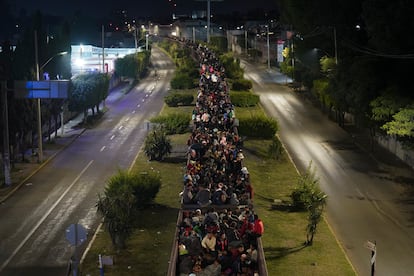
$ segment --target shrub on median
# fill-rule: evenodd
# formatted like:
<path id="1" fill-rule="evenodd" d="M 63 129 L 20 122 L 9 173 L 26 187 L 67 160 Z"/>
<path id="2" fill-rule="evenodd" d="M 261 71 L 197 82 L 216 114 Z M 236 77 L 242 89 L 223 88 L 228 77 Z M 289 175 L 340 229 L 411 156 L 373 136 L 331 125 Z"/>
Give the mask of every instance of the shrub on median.
<path id="1" fill-rule="evenodd" d="M 236 79 L 232 80 L 232 89 L 237 91 L 241 91 L 250 90 L 252 89 L 252 82 L 253 81 L 249 80 L 243 78 L 239 78 L 241 79 Z"/>
<path id="2" fill-rule="evenodd" d="M 231 92 L 230 95 L 233 105 L 239 107 L 250 107 L 255 106 L 259 103 L 260 99 L 259 95 L 254 94 L 250 92 Z"/>
<path id="3" fill-rule="evenodd" d="M 278 125 L 276 119 L 270 118 L 263 116 L 251 116 L 253 117 L 243 118 L 239 118 L 239 127 L 238 129 L 240 134 L 244 136 L 262 138 L 266 139 L 270 139 L 275 136 L 278 129 Z"/>
<path id="4" fill-rule="evenodd" d="M 180 93 L 172 93 L 163 98 L 165 102 L 169 107 L 176 107 L 181 104 L 182 105 L 191 105 L 194 99 L 194 96 L 190 94 Z"/>
<path id="5" fill-rule="evenodd" d="M 174 114 L 164 115 L 158 116 L 151 119 L 151 123 L 156 123 L 162 125 L 167 135 L 176 134 L 182 134 L 188 131 L 189 129 L 190 120 L 190 116 L 188 114 L 182 113 L 172 113 Z"/>

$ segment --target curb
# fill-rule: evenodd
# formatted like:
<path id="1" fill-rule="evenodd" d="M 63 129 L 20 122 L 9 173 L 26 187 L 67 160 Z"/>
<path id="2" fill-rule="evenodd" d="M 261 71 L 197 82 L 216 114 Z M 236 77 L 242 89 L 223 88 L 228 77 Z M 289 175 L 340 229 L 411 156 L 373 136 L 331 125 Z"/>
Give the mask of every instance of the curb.
<path id="1" fill-rule="evenodd" d="M 79 134 L 73 137 L 71 141 L 66 144 L 60 149 L 55 152 L 45 160 L 33 171 L 18 184 L 13 188 L 4 196 L 0 198 L 0 204 L 5 202 L 8 199 L 18 190 L 25 184 L 27 180 L 31 178 L 32 176 L 38 172 L 56 156 L 74 142 L 79 136 L 83 134 L 86 129 L 84 127 Z"/>

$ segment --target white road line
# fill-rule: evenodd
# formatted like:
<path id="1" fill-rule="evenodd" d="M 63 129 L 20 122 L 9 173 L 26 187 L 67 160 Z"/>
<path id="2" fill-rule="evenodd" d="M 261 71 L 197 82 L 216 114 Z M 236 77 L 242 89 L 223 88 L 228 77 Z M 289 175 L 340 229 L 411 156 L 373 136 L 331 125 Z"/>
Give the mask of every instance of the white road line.
<path id="1" fill-rule="evenodd" d="M 124 120 L 127 122 L 128 122 L 130 118 L 129 117 Z"/>
<path id="2" fill-rule="evenodd" d="M 112 135 L 110 138 L 110 140 L 113 140 L 115 137 L 115 135 Z"/>
<path id="3" fill-rule="evenodd" d="M 107 146 L 103 146 L 100 150 L 100 152 L 104 151 L 104 150 L 106 147 Z"/>
<path id="4" fill-rule="evenodd" d="M 364 198 L 365 198 L 364 194 L 357 188 L 355 189 L 360 196 Z"/>
<path id="5" fill-rule="evenodd" d="M 119 130 L 121 130 L 123 128 L 122 124 L 118 129 Z"/>
<path id="6" fill-rule="evenodd" d="M 75 184 L 86 171 L 94 161 L 95 160 L 91 160 L 88 164 L 75 179 L 67 188 L 58 199 L 49 209 L 38 222 L 32 229 L 29 233 L 17 247 L 12 253 L 9 257 L 2 265 L 0 269 L 0 272 L 4 270 L 5 268 L 14 257 L 20 250 L 29 239 L 45 220 L 61 201 L 63 198 Z"/>
<path id="7" fill-rule="evenodd" d="M 142 102 L 146 101 L 144 100 L 146 99 L 142 99 Z"/>
<path id="8" fill-rule="evenodd" d="M 139 109 L 140 105 L 140 104 L 138 104 L 137 106 Z"/>
<path id="9" fill-rule="evenodd" d="M 136 113 L 136 110 L 133 110 L 132 112 L 133 114 Z"/>

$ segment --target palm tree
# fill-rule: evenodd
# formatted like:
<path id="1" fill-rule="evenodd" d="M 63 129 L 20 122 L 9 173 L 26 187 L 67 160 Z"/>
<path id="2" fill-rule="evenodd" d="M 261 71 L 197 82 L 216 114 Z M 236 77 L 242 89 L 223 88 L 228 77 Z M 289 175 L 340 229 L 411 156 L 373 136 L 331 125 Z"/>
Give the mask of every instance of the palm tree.
<path id="1" fill-rule="evenodd" d="M 98 212 L 102 215 L 104 219 L 103 223 L 106 229 L 109 233 L 113 244 L 115 248 L 122 249 L 126 248 L 126 241 L 131 235 L 133 231 L 133 225 L 134 217 L 133 213 L 136 202 L 135 197 L 129 184 L 130 180 L 130 175 L 126 172 L 120 171 L 109 179 L 109 183 L 105 190 L 103 196 L 98 195 L 97 208 Z"/>
<path id="2" fill-rule="evenodd" d="M 327 196 L 326 194 L 320 191 L 316 191 L 314 190 L 311 196 L 310 204 L 308 206 L 308 210 L 309 214 L 308 214 L 307 237 L 306 244 L 308 245 L 312 245 L 314 236 L 316 232 L 317 226 L 320 221 L 322 217 L 323 211 L 326 204 L 326 200 Z"/>
<path id="3" fill-rule="evenodd" d="M 167 136 L 165 131 L 161 128 L 163 127 L 158 127 L 151 131 L 147 136 L 145 140 L 144 146 L 144 150 L 147 157 L 151 160 L 155 160 L 160 161 L 164 159 L 164 157 L 170 154 L 172 148 L 170 140 Z"/>

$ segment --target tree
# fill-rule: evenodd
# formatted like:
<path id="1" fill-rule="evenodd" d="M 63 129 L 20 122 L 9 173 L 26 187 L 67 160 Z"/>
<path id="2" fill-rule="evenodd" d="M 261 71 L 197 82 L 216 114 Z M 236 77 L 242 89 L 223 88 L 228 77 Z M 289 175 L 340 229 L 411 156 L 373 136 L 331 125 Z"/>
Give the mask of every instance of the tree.
<path id="1" fill-rule="evenodd" d="M 88 112 L 88 109 L 91 109 L 94 115 L 94 108 L 96 107 L 98 113 L 99 111 L 98 107 L 101 102 L 108 95 L 109 81 L 109 77 L 105 74 L 81 74 L 83 75 L 78 75 L 72 79 L 70 89 L 71 91 L 68 106 L 69 110 L 73 111 L 82 112 L 84 113 L 84 120 L 86 120 Z"/>
<path id="2" fill-rule="evenodd" d="M 145 172 L 130 172 L 119 170 L 118 173 L 109 178 L 108 182 L 103 195 L 98 194 L 97 210 L 104 218 L 103 224 L 110 235 L 112 243 L 117 249 L 124 249 L 128 238 L 132 235 L 135 223 L 139 210 L 147 204 L 152 202 L 157 194 L 161 186 L 161 180 L 159 175 Z"/>
<path id="3" fill-rule="evenodd" d="M 310 162 L 304 174 L 299 177 L 298 182 L 298 186 L 294 190 L 291 195 L 293 206 L 300 210 L 308 210 L 308 223 L 306 229 L 306 245 L 312 245 L 314 236 L 316 232 L 318 224 L 322 218 L 323 211 L 326 205 L 327 196 L 324 192 L 320 190 L 319 185 L 319 180 L 316 176 L 316 170 L 312 168 L 312 162 Z"/>
<path id="4" fill-rule="evenodd" d="M 414 138 L 414 104 L 405 108 L 400 109 L 400 111 L 393 115 L 393 120 L 384 124 L 382 128 L 386 131 L 388 135 L 396 135 L 402 138 L 406 138 L 410 139 Z"/>
<path id="5" fill-rule="evenodd" d="M 130 184 L 130 177 L 128 173 L 120 171 L 118 173 L 110 178 L 108 182 L 108 186 L 105 188 L 104 195 L 98 195 L 97 207 L 97 211 L 102 215 L 104 219 L 103 223 L 111 238 L 112 243 L 116 249 L 124 249 L 126 246 L 126 240 L 129 238 L 133 231 L 133 213 L 135 202 L 135 197 L 132 191 L 132 187 Z"/>
<path id="6" fill-rule="evenodd" d="M 129 78 L 136 80 L 143 76 L 146 72 L 150 61 L 150 52 L 148 51 L 128 55 L 122 58 L 117 59 L 115 62 L 115 71 L 118 76 Z"/>
<path id="7" fill-rule="evenodd" d="M 409 100 L 405 98 L 398 95 L 397 87 L 389 87 L 385 89 L 381 95 L 370 102 L 371 112 L 373 120 L 383 124 L 388 121 L 392 120 L 392 116 L 398 112 L 402 107 L 404 107 Z"/>
<path id="8" fill-rule="evenodd" d="M 157 127 L 150 132 L 147 136 L 144 143 L 144 150 L 147 157 L 151 160 L 155 160 L 160 161 L 164 159 L 164 157 L 170 154 L 172 148 L 170 140 L 167 136 L 165 130 L 161 127 Z"/>

